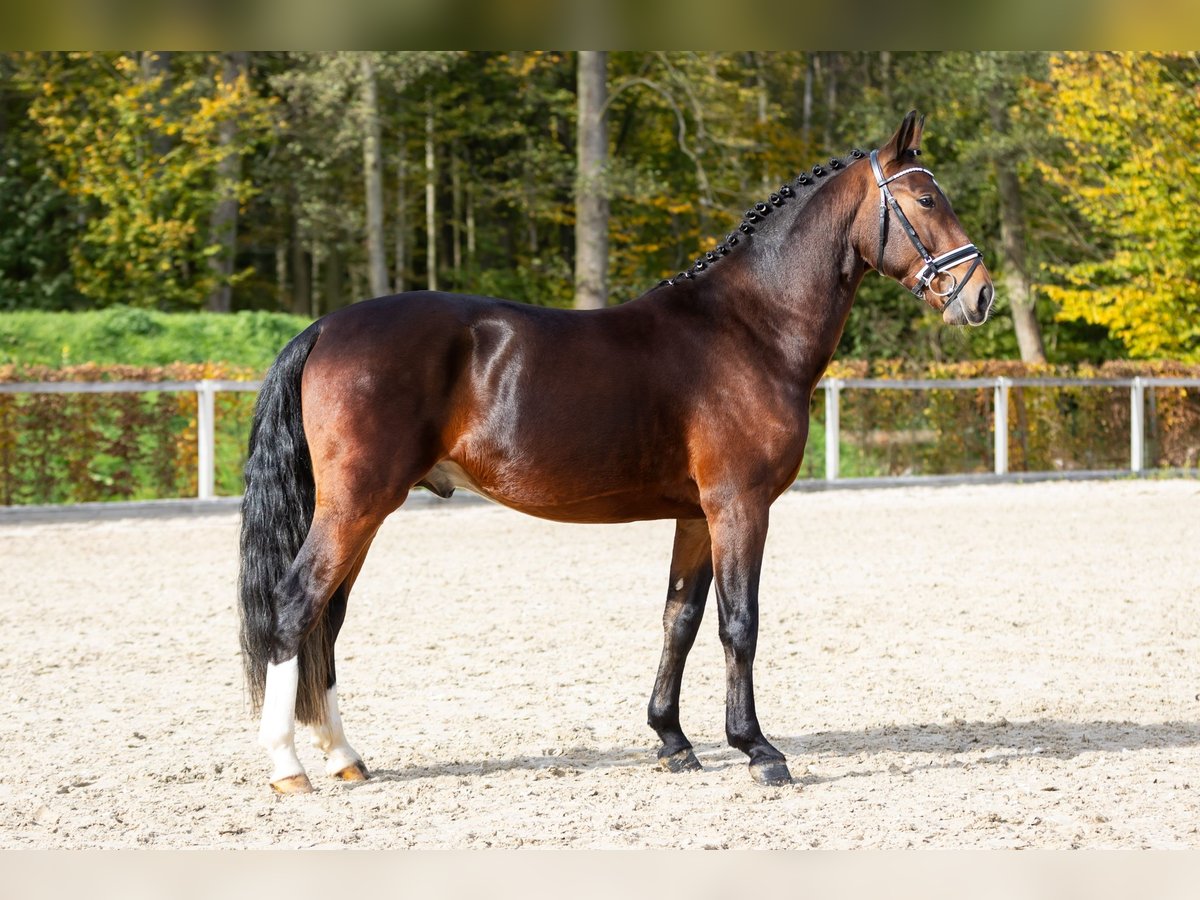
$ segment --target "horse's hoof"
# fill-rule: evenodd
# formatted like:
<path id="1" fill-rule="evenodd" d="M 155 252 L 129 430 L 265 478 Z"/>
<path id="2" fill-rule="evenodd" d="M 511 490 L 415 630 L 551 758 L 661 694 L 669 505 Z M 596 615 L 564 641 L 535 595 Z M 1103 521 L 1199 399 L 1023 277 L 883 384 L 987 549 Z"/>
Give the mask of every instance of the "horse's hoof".
<path id="1" fill-rule="evenodd" d="M 346 782 L 363 782 L 369 779 L 368 771 L 362 761 L 357 761 L 337 772 L 331 777 Z"/>
<path id="2" fill-rule="evenodd" d="M 765 786 L 781 786 L 791 784 L 793 780 L 786 764 L 783 760 L 770 759 L 755 763 L 750 763 L 750 772 L 754 781 Z"/>
<path id="3" fill-rule="evenodd" d="M 701 771 L 702 767 L 691 748 L 686 748 L 671 754 L 659 757 L 659 764 L 665 770 L 672 773 L 676 773 L 692 771 Z"/>
<path id="4" fill-rule="evenodd" d="M 301 774 L 290 776 L 271 782 L 272 790 L 281 795 L 287 795 L 311 793 L 313 788 L 306 774 Z"/>

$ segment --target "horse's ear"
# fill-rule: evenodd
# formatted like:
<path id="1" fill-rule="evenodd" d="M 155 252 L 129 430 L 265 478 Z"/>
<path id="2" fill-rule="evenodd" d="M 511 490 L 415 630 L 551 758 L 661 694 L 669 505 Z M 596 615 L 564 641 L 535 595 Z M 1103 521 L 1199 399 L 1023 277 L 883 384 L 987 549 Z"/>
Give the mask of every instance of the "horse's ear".
<path id="1" fill-rule="evenodd" d="M 905 117 L 896 132 L 880 151 L 880 157 L 886 160 L 898 159 L 903 155 L 910 152 L 919 150 L 925 117 L 912 109 Z"/>

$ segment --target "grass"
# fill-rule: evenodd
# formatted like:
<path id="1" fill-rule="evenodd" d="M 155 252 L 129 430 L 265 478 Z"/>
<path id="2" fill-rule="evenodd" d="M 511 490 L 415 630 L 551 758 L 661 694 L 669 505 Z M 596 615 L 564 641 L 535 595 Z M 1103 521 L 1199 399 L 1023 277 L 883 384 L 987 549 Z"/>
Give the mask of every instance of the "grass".
<path id="1" fill-rule="evenodd" d="M 115 307 L 103 310 L 82 312 L 52 312 L 30 311 L 0 313 L 0 364 L 64 366 L 86 363 L 132 365 L 167 365 L 173 363 L 226 363 L 264 371 L 282 347 L 310 323 L 305 317 L 259 311 L 228 314 L 192 313 L 165 313 L 129 307 Z"/>

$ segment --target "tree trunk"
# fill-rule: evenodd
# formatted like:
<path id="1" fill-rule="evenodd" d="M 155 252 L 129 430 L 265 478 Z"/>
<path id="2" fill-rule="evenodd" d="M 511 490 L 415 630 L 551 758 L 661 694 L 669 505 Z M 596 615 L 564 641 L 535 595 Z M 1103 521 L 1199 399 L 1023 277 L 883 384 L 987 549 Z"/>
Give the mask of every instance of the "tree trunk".
<path id="1" fill-rule="evenodd" d="M 339 247 L 336 241 L 330 241 L 324 262 L 322 294 L 323 307 L 326 312 L 331 312 L 344 305 L 342 301 L 343 287 L 342 261 Z"/>
<path id="2" fill-rule="evenodd" d="M 322 269 L 324 261 L 324 251 L 323 246 L 318 238 L 314 238 L 311 250 L 311 274 L 310 285 L 311 289 L 310 314 L 316 320 L 322 313 Z"/>
<path id="3" fill-rule="evenodd" d="M 453 148 L 451 159 L 452 215 L 451 227 L 452 233 L 452 266 L 454 286 L 458 288 L 461 284 L 462 260 L 462 233 L 463 195 L 461 169 L 457 148 Z"/>
<path id="4" fill-rule="evenodd" d="M 539 173 L 535 171 L 531 161 L 535 159 L 535 148 L 531 134 L 526 133 L 525 140 L 526 163 L 523 168 L 524 215 L 529 255 L 535 257 L 540 253 L 540 247 L 537 226 L 537 219 L 534 213 L 536 206 L 535 180 Z"/>
<path id="5" fill-rule="evenodd" d="M 291 233 L 289 237 L 292 278 L 291 311 L 298 315 L 314 315 L 313 299 L 311 290 L 312 278 L 312 263 L 305 252 L 298 212 L 293 206 L 292 212 Z"/>
<path id="6" fill-rule="evenodd" d="M 814 51 L 807 51 L 804 84 L 801 135 L 807 153 L 811 146 L 811 132 L 813 105 L 813 91 L 814 73 L 816 56 Z"/>
<path id="7" fill-rule="evenodd" d="M 363 52 L 360 63 L 363 140 L 364 184 L 366 201 L 368 268 L 369 293 L 375 297 L 388 294 L 388 271 L 385 245 L 381 131 L 377 83 L 372 55 Z"/>
<path id="8" fill-rule="evenodd" d="M 276 309 L 281 310 L 289 308 L 290 304 L 288 288 L 288 242 L 285 238 L 276 242 L 275 254 L 276 300 Z"/>
<path id="9" fill-rule="evenodd" d="M 768 109 L 769 93 L 763 73 L 762 55 L 756 52 L 751 52 L 755 76 L 755 89 L 757 112 L 758 140 L 763 142 L 767 140 Z M 772 185 L 771 174 L 769 170 L 767 159 L 764 155 L 761 174 L 761 188 L 764 194 L 769 193 Z"/>
<path id="10" fill-rule="evenodd" d="M 148 50 L 141 52 L 138 60 L 143 79 L 148 81 L 160 75 L 166 77 L 169 72 L 172 51 L 152 51 Z"/>
<path id="11" fill-rule="evenodd" d="M 214 312 L 230 312 L 232 307 L 232 279 L 236 258 L 238 207 L 237 189 L 242 175 L 242 158 L 237 146 L 237 121 L 231 117 L 218 124 L 218 145 L 221 154 L 216 167 L 217 203 L 210 220 L 210 244 L 219 248 L 209 259 L 209 266 L 215 281 L 215 285 L 207 300 L 207 308 Z M 248 74 L 249 55 L 245 50 L 221 53 L 220 83 L 227 88 Z"/>
<path id="12" fill-rule="evenodd" d="M 367 277 L 362 266 L 356 265 L 350 265 L 348 269 L 348 294 L 350 301 L 354 303 L 355 299 L 362 298 L 369 289 Z"/>
<path id="13" fill-rule="evenodd" d="M 1002 284 L 1009 301 L 1021 358 L 1024 362 L 1045 363 L 1046 358 L 1040 326 L 1037 320 L 1027 272 L 1025 230 L 1019 182 L 1014 170 L 1008 161 L 1000 160 L 995 163 L 1001 224 Z M 1008 119 L 1004 93 L 998 84 L 988 95 L 989 111 L 993 130 L 998 138 L 1008 135 Z"/>
<path id="14" fill-rule="evenodd" d="M 837 107 L 838 77 L 838 71 L 840 67 L 840 55 L 836 52 L 829 52 L 827 56 L 827 63 L 825 67 L 825 118 L 823 138 L 824 142 L 824 152 L 833 153 L 834 135 L 834 125 Z"/>
<path id="15" fill-rule="evenodd" d="M 425 186 L 427 246 L 426 251 L 427 281 L 429 291 L 438 290 L 437 269 L 437 242 L 435 207 L 436 199 L 434 127 L 434 114 L 431 90 L 427 95 L 427 103 L 425 137 L 425 160 L 426 182 Z"/>
<path id="16" fill-rule="evenodd" d="M 557 252 L 569 268 L 574 271 L 575 228 L 573 222 L 565 221 L 565 217 L 560 217 L 556 229 Z M 554 115 L 551 120 L 551 133 L 564 153 L 568 155 L 575 146 L 575 132 L 568 117 Z M 563 183 L 554 190 L 554 203 L 559 207 L 565 209 L 571 206 L 574 200 L 574 184 Z"/>
<path id="17" fill-rule="evenodd" d="M 474 207 L 474 190 L 472 184 L 469 180 L 466 186 L 466 194 L 465 201 L 466 205 L 465 214 L 466 240 L 467 266 L 468 271 L 473 274 L 475 270 L 476 260 L 476 227 Z"/>
<path id="18" fill-rule="evenodd" d="M 609 207 L 606 186 L 608 146 L 605 115 L 607 58 L 605 51 L 578 51 L 578 113 L 575 256 L 575 308 L 603 308 L 607 302 L 607 256 Z"/>
<path id="19" fill-rule="evenodd" d="M 394 291 L 402 294 L 407 288 L 408 242 L 408 229 L 407 180 L 408 170 L 407 149 L 404 131 L 401 130 L 398 140 L 395 243 Z"/>

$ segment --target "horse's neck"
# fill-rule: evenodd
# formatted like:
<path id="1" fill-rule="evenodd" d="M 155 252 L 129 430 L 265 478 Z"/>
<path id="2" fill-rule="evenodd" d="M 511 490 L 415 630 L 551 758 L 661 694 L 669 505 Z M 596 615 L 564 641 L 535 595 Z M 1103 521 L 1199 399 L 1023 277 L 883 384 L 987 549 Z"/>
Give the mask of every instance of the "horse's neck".
<path id="1" fill-rule="evenodd" d="M 841 337 L 853 300 L 866 268 L 854 247 L 850 231 L 857 204 L 848 204 L 836 193 L 839 183 L 831 183 L 827 196 L 815 197 L 796 217 L 761 235 L 754 235 L 748 252 L 737 267 L 730 267 L 718 296 L 732 308 L 728 311 L 747 323 L 769 357 L 778 360 L 782 377 L 815 384 L 831 359 Z"/>

